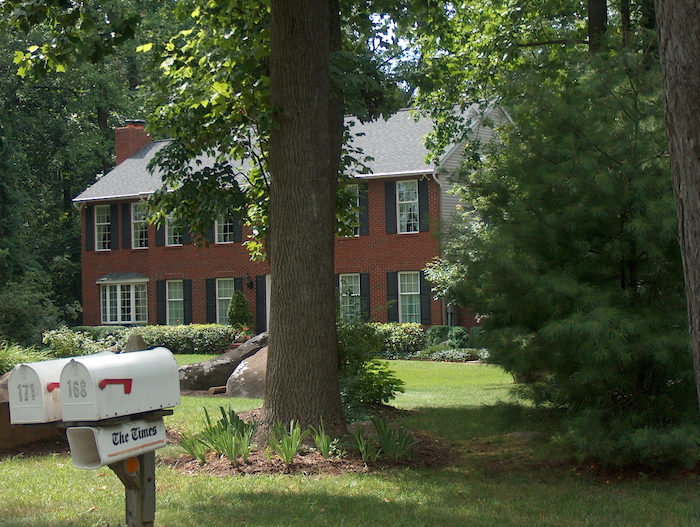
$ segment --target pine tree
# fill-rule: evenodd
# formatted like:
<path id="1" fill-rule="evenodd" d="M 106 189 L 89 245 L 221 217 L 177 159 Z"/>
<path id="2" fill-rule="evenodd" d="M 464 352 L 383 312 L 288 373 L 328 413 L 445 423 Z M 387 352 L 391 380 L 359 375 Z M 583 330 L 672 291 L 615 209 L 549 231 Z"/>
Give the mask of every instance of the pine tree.
<path id="1" fill-rule="evenodd" d="M 474 205 L 450 239 L 446 258 L 429 271 L 442 293 L 487 315 L 484 320 L 491 360 L 526 382 L 524 392 L 535 401 L 566 411 L 566 426 L 580 455 L 612 463 L 639 461 L 651 463 L 694 462 L 696 444 L 688 432 L 697 415 L 687 329 L 683 280 L 672 187 L 664 133 L 659 74 L 643 52 L 606 50 L 595 55 L 570 53 L 559 57 L 561 69 L 531 67 L 512 74 L 502 88 L 502 103 L 515 118 L 515 125 L 500 129 L 499 141 L 473 153 L 460 193 L 463 201 Z"/>

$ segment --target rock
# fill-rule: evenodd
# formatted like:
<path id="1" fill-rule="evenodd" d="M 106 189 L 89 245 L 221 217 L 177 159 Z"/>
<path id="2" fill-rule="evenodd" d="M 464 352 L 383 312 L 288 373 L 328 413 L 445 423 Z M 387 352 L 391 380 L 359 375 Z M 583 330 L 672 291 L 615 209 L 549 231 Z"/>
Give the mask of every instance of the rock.
<path id="1" fill-rule="evenodd" d="M 268 348 L 265 347 L 250 357 L 240 363 L 230 376 L 226 384 L 226 395 L 231 397 L 252 398 L 264 398 L 267 361 L 267 352 Z"/>
<path id="2" fill-rule="evenodd" d="M 243 360 L 254 354 L 267 345 L 268 333 L 262 333 L 233 349 L 208 361 L 179 367 L 180 385 L 181 390 L 207 390 L 212 387 L 225 385 L 231 374 Z"/>

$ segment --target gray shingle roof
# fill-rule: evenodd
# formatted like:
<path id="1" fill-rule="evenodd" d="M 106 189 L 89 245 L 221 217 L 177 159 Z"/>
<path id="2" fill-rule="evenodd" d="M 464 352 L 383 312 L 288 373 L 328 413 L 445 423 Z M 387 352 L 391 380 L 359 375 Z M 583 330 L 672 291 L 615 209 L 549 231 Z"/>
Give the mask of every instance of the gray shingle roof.
<path id="1" fill-rule="evenodd" d="M 387 120 L 380 120 L 363 124 L 356 122 L 350 130 L 355 136 L 352 146 L 363 150 L 363 156 L 369 156 L 373 159 L 364 164 L 370 169 L 371 174 L 357 174 L 361 177 L 396 176 L 432 172 L 435 167 L 425 163 L 427 151 L 424 145 L 424 137 L 432 130 L 432 121 L 425 117 L 418 119 L 411 110 L 401 110 Z M 123 199 L 149 195 L 162 186 L 161 176 L 159 172 L 150 175 L 147 167 L 154 155 L 170 141 L 153 141 L 139 151 L 136 155 L 128 159 L 102 177 L 75 198 L 73 202 L 81 202 L 111 199 Z M 475 112 L 474 107 L 467 110 L 467 113 Z"/>

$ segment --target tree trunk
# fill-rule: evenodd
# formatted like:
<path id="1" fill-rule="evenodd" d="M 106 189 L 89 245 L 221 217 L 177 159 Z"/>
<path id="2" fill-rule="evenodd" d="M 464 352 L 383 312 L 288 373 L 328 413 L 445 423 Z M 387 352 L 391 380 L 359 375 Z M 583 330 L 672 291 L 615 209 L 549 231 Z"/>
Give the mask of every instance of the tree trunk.
<path id="1" fill-rule="evenodd" d="M 696 382 L 700 401 L 700 31 L 700 4 L 695 0 L 656 0 L 656 14 L 664 91 L 666 124 L 678 217 L 680 240 L 683 260 L 690 333 Z"/>
<path id="2" fill-rule="evenodd" d="M 607 23 L 608 19 L 607 12 L 607 0 L 588 0 L 588 32 L 589 48 L 592 53 L 599 51 L 603 36 L 607 28 Z"/>
<path id="3" fill-rule="evenodd" d="M 331 26 L 340 23 L 328 0 L 272 0 L 271 5 L 271 100 L 277 125 L 272 131 L 269 146 L 269 166 L 271 177 L 269 231 L 267 249 L 271 270 L 270 322 L 266 390 L 263 414 L 260 422 L 262 433 L 277 422 L 287 424 L 293 419 L 305 427 L 323 422 L 328 433 L 339 434 L 345 430 L 338 380 L 338 356 L 335 320 L 334 267 L 335 199 L 342 135 L 342 112 L 331 96 L 330 75 Z"/>

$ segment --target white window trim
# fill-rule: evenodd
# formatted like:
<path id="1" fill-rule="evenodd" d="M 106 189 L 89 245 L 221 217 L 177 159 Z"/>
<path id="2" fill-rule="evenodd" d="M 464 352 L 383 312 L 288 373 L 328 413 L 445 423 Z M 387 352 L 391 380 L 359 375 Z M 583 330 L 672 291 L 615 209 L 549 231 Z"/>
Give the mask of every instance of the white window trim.
<path id="1" fill-rule="evenodd" d="M 112 235 L 113 233 L 111 217 L 111 209 L 110 205 L 95 205 L 94 212 L 94 226 L 95 248 L 96 251 L 111 251 Z M 106 226 L 109 236 L 104 248 L 102 242 L 100 239 L 100 227 L 104 227 Z M 107 222 L 98 222 L 98 209 L 107 210 Z"/>
<path id="2" fill-rule="evenodd" d="M 413 179 L 411 180 L 402 180 L 396 182 L 396 226 L 398 234 L 416 234 L 420 232 L 420 225 L 419 221 L 420 215 L 419 192 L 418 179 Z M 416 219 L 415 230 L 402 230 L 401 217 L 400 208 L 402 204 L 410 204 L 415 202 L 416 214 Z M 400 201 L 399 185 L 403 183 L 411 183 L 415 184 L 416 190 L 416 199 L 409 201 Z"/>
<path id="3" fill-rule="evenodd" d="M 233 236 L 233 232 L 230 233 L 230 241 L 223 240 L 223 231 L 220 238 L 220 231 L 219 226 L 225 224 L 229 223 L 233 225 L 236 220 L 230 217 L 228 222 L 225 217 L 219 217 L 215 222 L 214 230 L 215 242 L 217 244 L 230 244 L 234 243 Z"/>
<path id="4" fill-rule="evenodd" d="M 147 249 L 149 244 L 148 233 L 148 226 L 144 215 L 144 220 L 136 220 L 135 217 L 137 209 L 142 208 L 147 210 L 145 202 L 136 202 L 131 204 L 131 238 L 132 242 L 131 244 L 133 249 Z M 145 245 L 137 245 L 137 231 L 143 231 L 145 232 Z"/>
<path id="5" fill-rule="evenodd" d="M 398 282 L 397 286 L 398 296 L 398 317 L 399 323 L 421 323 L 421 310 L 420 287 L 420 271 L 408 271 L 397 273 L 397 278 Z M 418 309 L 416 314 L 417 320 L 404 320 L 403 305 L 402 298 L 407 296 L 417 297 L 417 303 Z M 402 282 L 401 277 L 409 275 L 417 276 L 418 280 L 418 287 L 417 291 L 402 292 Z"/>
<path id="6" fill-rule="evenodd" d="M 179 237 L 181 241 L 178 243 L 171 243 L 171 239 L 175 237 L 175 232 L 178 230 L 174 227 L 172 218 L 168 217 L 166 221 L 165 228 L 165 247 L 179 247 L 184 245 L 182 241 L 183 239 L 183 229 L 179 227 Z"/>
<path id="7" fill-rule="evenodd" d="M 184 324 L 184 280 L 166 280 L 166 321 L 167 325 L 180 325 Z M 182 318 L 179 323 L 171 324 L 171 303 L 175 303 L 176 301 L 181 307 Z M 179 283 L 181 287 L 182 296 L 178 298 L 170 298 L 170 291 L 171 293 L 170 285 L 175 283 Z"/>
<path id="8" fill-rule="evenodd" d="M 217 278 L 215 282 L 216 286 L 216 317 L 217 323 L 222 324 L 228 324 L 228 305 L 235 289 L 235 282 L 234 278 Z M 228 297 L 220 295 L 220 282 L 224 280 L 231 281 L 231 293 Z M 224 301 L 222 300 L 227 300 L 227 306 L 223 313 L 221 312 L 220 307 L 220 301 Z"/>
<path id="9" fill-rule="evenodd" d="M 339 275 L 338 283 L 339 281 L 340 311 L 340 315 L 341 319 L 348 321 L 362 317 L 361 294 L 362 294 L 360 273 L 343 273 Z M 352 297 L 357 303 L 357 311 L 354 313 L 343 313 L 343 297 L 344 298 Z M 356 278 L 357 290 L 350 292 L 344 291 L 343 280 L 346 277 L 351 277 Z"/>
<path id="10" fill-rule="evenodd" d="M 124 280 L 126 281 L 100 283 L 100 309 L 101 323 L 105 325 L 114 324 L 126 324 L 139 325 L 148 323 L 148 296 L 147 281 L 141 280 Z M 130 318 L 122 317 L 122 287 L 128 287 L 131 305 Z M 116 317 L 110 317 L 109 298 L 105 298 L 105 294 L 109 294 L 108 288 L 116 287 Z M 136 314 L 136 296 L 137 286 L 143 286 L 143 312 L 141 318 L 137 319 Z"/>

